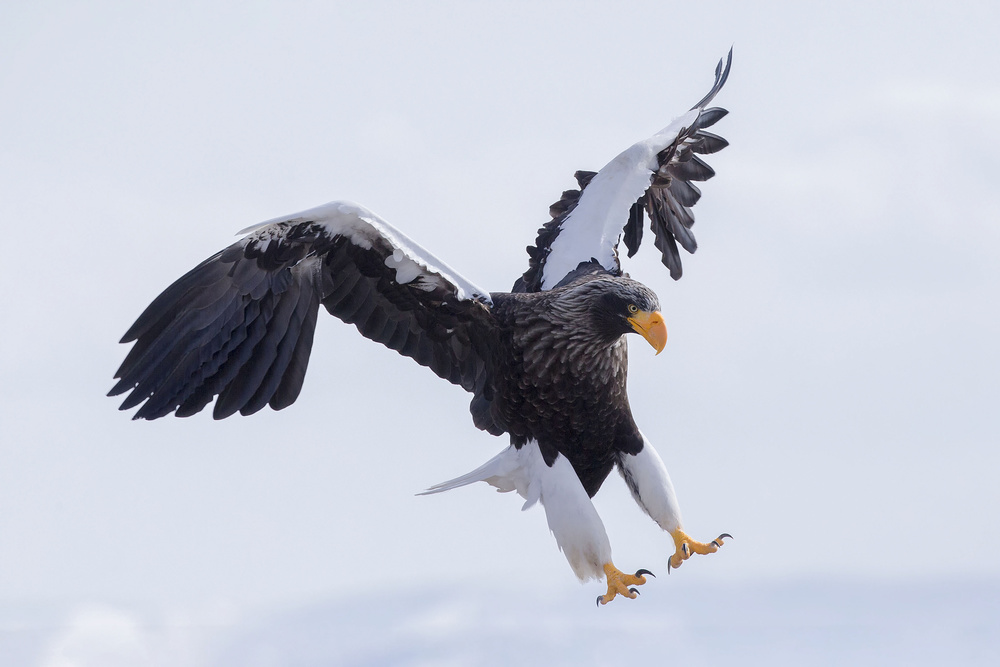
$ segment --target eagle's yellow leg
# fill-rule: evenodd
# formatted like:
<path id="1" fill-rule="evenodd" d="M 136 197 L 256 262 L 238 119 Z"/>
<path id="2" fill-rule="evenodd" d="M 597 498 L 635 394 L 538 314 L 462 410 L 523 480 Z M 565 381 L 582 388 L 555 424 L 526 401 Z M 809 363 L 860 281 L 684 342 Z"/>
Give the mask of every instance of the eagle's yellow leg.
<path id="1" fill-rule="evenodd" d="M 632 599 L 638 597 L 638 590 L 629 587 L 646 583 L 646 574 L 653 576 L 651 572 L 641 569 L 633 575 L 626 574 L 617 569 L 611 561 L 602 566 L 606 574 L 608 589 L 606 594 L 597 598 L 597 604 L 602 605 L 606 604 L 619 595 Z"/>
<path id="2" fill-rule="evenodd" d="M 672 537 L 676 548 L 675 552 L 668 560 L 668 573 L 671 568 L 677 568 L 693 554 L 699 554 L 704 555 L 716 552 L 724 543 L 724 538 L 733 538 L 727 533 L 723 533 L 717 538 L 706 544 L 694 540 L 681 530 L 679 529 L 671 532 Z"/>

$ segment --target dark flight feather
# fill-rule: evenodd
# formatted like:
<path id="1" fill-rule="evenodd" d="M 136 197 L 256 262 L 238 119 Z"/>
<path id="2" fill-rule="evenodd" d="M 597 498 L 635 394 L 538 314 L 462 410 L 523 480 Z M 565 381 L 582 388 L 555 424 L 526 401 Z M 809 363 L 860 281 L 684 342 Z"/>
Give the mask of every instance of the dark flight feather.
<path id="1" fill-rule="evenodd" d="M 277 410 L 291 404 L 299 394 L 308 364 L 318 307 L 321 303 L 332 314 L 356 326 L 360 333 L 430 367 L 436 374 L 473 392 L 481 385 L 485 343 L 480 333 L 490 315 L 479 299 L 460 293 L 461 287 L 430 271 L 403 285 L 396 281 L 397 269 L 391 267 L 393 253 L 401 251 L 399 244 L 372 231 L 361 237 L 352 229 L 340 234 L 310 219 L 289 223 L 279 223 L 215 254 L 165 290 L 143 313 L 124 338 L 137 341 L 117 373 L 119 380 L 109 395 L 129 393 L 122 405 L 125 410 L 143 404 L 133 418 L 155 419 L 174 412 L 180 417 L 197 413 L 217 397 L 213 414 L 219 420 L 237 412 L 249 414 L 269 404 Z"/>

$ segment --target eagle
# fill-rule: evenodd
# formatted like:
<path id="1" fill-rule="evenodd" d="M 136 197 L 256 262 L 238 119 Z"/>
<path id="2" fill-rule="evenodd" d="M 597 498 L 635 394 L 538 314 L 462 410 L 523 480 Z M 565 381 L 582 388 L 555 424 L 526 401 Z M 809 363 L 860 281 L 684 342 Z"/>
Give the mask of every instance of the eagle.
<path id="1" fill-rule="evenodd" d="M 133 419 L 193 416 L 214 400 L 213 418 L 252 414 L 267 406 L 279 411 L 295 402 L 306 374 L 319 305 L 372 340 L 409 358 L 472 394 L 470 409 L 475 426 L 496 436 L 508 435 L 510 446 L 476 470 L 423 492 L 434 494 L 481 481 L 524 498 L 526 508 L 540 502 L 558 546 L 580 580 L 603 579 L 608 589 L 596 602 L 605 605 L 619 595 L 634 599 L 650 570 L 626 574 L 614 565 L 609 537 L 591 500 L 614 468 L 618 470 L 639 507 L 672 537 L 674 550 L 667 560 L 668 573 L 693 555 L 715 553 L 729 536 L 726 532 L 704 544 L 684 531 L 676 495 L 664 462 L 633 420 L 627 394 L 627 334 L 637 333 L 659 353 L 667 343 L 667 330 L 655 292 L 622 272 L 618 244 L 623 239 L 629 258 L 639 250 L 646 219 L 663 263 L 676 281 L 683 275 L 679 250 L 696 251 L 691 208 L 702 195 L 696 184 L 715 175 L 701 156 L 726 148 L 728 141 L 706 130 L 729 112 L 709 105 L 727 81 L 732 61 L 732 49 L 716 67 L 714 85 L 699 102 L 656 134 L 631 146 L 597 172 L 577 171 L 578 188 L 564 192 L 528 249 L 528 266 L 509 292 L 488 292 L 475 285 L 373 212 L 348 201 L 336 201 L 249 227 L 240 240 L 208 258 L 164 290 L 138 318 L 120 342 L 134 343 L 118 370 L 109 396 L 127 394 L 119 409 L 137 409 Z"/>

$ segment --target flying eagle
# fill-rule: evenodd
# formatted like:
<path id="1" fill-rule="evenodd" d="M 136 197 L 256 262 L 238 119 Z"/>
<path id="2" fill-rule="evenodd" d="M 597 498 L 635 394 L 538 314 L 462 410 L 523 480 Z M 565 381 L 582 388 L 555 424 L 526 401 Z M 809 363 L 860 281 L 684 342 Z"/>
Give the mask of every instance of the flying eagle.
<path id="1" fill-rule="evenodd" d="M 166 289 L 147 307 L 120 342 L 135 342 L 118 371 L 111 396 L 126 394 L 121 410 L 138 407 L 134 419 L 193 416 L 215 399 L 214 418 L 288 407 L 297 399 L 307 368 L 319 306 L 358 329 L 362 335 L 412 359 L 472 394 L 470 409 L 475 426 L 494 435 L 509 434 L 510 446 L 479 469 L 425 491 L 435 493 L 482 481 L 544 507 L 549 528 L 579 579 L 606 578 L 607 592 L 597 600 L 604 605 L 619 595 L 634 599 L 649 570 L 625 574 L 613 565 L 609 538 L 591 500 L 616 466 L 641 509 L 672 536 L 676 551 L 668 558 L 668 571 L 693 555 L 716 552 L 728 534 L 702 544 L 684 532 L 675 493 L 664 463 L 633 420 L 626 391 L 627 333 L 638 333 L 660 353 L 668 336 L 656 294 L 622 272 L 617 249 L 622 236 L 631 257 L 640 245 L 646 215 L 663 261 L 675 280 L 682 276 L 678 245 L 690 253 L 696 250 L 691 209 L 702 194 L 693 182 L 708 180 L 715 172 L 698 156 L 722 150 L 729 142 L 705 130 L 727 115 L 724 109 L 707 107 L 727 81 L 733 52 L 716 68 L 714 85 L 704 98 L 658 133 L 629 147 L 598 172 L 576 172 L 579 189 L 564 192 L 530 246 L 528 267 L 509 292 L 485 292 L 366 208 L 347 202 L 334 202 L 247 228 L 241 240 L 205 260 Z"/>

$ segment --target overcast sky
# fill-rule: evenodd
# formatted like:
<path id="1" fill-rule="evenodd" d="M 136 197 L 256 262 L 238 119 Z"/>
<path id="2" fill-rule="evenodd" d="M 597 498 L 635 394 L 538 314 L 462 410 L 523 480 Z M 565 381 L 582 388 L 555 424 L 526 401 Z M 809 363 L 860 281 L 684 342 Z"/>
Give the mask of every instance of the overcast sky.
<path id="1" fill-rule="evenodd" d="M 601 586 L 578 586 L 537 509 L 521 514 L 520 500 L 480 485 L 425 499 L 412 494 L 482 464 L 506 443 L 474 429 L 465 393 L 322 313 L 300 401 L 286 410 L 215 422 L 209 415 L 135 423 L 104 395 L 127 348 L 116 341 L 160 290 L 253 223 L 341 198 L 367 205 L 483 288 L 505 291 L 526 266 L 525 248 L 576 169 L 597 169 L 630 144 L 660 129 L 708 91 L 716 62 L 734 44 L 733 74 L 716 102 L 732 113 L 715 127 L 732 145 L 708 160 L 716 171 L 695 211 L 699 252 L 684 258 L 684 279 L 672 282 L 650 243 L 625 269 L 659 293 L 671 338 L 663 355 L 633 341 L 629 391 L 636 420 L 667 462 L 692 536 L 735 535 L 723 550 L 657 580 L 656 608 L 669 608 L 675 577 L 690 586 L 839 579 L 905 582 L 1000 578 L 1000 354 L 1000 65 L 995 48 L 1000 12 L 994 3 L 481 3 L 3 3 L 0 16 L 0 215 L 5 234 L 0 342 L 0 598 L 9 616 L 33 604 L 135 604 L 268 609 L 359 593 L 478 581 L 504 589 L 535 585 L 590 606 Z M 638 510 L 615 475 L 596 498 L 620 567 L 664 571 L 671 540 Z"/>

